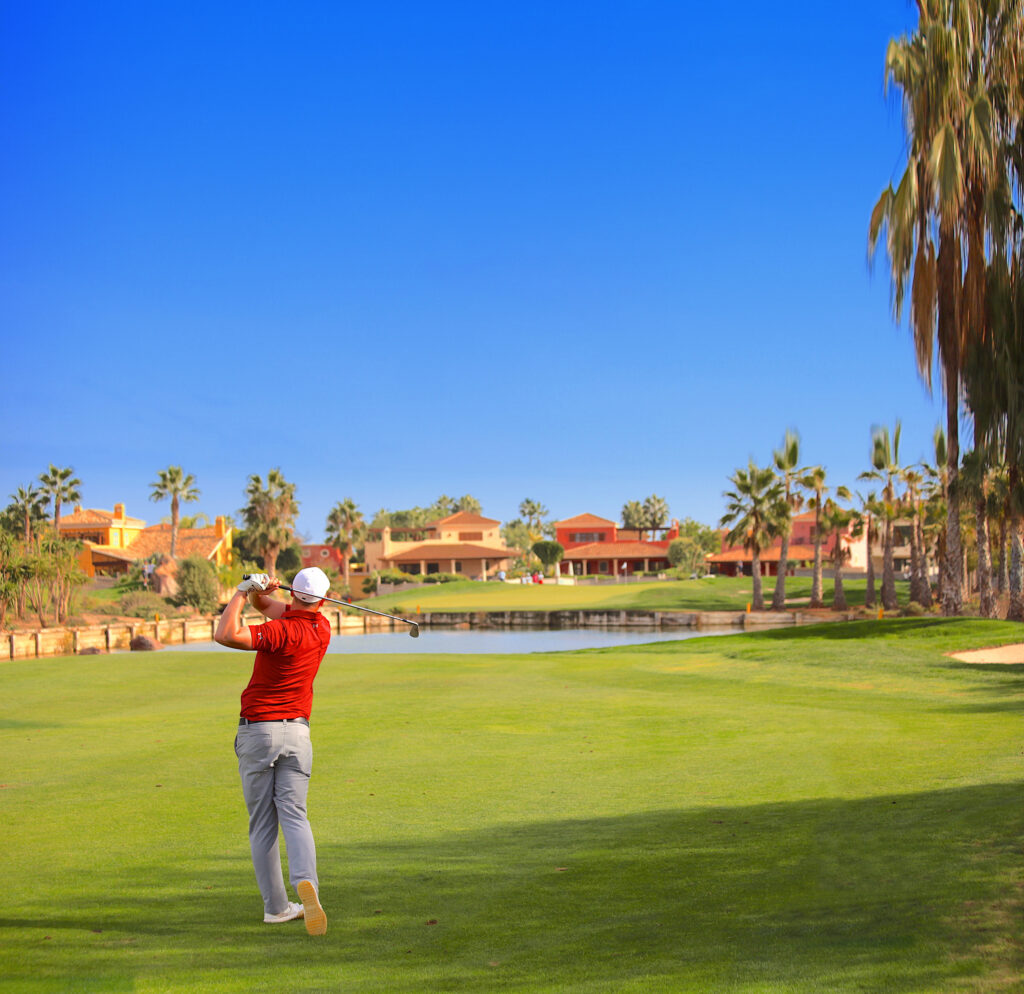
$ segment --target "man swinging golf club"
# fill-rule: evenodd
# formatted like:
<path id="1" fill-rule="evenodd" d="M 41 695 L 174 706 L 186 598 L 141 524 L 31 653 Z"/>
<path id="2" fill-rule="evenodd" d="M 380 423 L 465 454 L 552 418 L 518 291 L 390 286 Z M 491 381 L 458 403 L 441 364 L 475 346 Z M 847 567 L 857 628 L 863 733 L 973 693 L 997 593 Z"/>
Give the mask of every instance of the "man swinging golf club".
<path id="1" fill-rule="evenodd" d="M 330 585 L 327 576 L 317 567 L 301 569 L 292 582 L 290 605 L 272 596 L 280 581 L 265 574 L 248 575 L 239 585 L 220 618 L 214 640 L 223 646 L 256 652 L 252 676 L 241 696 L 241 714 L 235 745 L 249 821 L 251 855 L 264 906 L 264 922 L 272 925 L 303 917 L 309 935 L 324 935 L 327 927 L 326 915 L 320 903 L 314 839 L 307 819 L 306 800 L 312 765 L 312 749 L 309 726 L 314 680 L 331 638 L 330 625 L 320 610 Z M 282 872 L 278 836 L 279 826 L 285 837 L 290 880 L 302 903 L 289 902 Z M 261 625 L 242 625 L 241 612 L 246 599 L 269 620 Z"/>

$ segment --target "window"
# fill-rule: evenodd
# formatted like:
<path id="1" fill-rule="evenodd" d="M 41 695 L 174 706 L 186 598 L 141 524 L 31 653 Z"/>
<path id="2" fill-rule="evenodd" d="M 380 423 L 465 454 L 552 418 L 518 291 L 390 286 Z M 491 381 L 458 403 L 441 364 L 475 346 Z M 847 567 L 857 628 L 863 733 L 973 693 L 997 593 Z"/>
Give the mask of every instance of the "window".
<path id="1" fill-rule="evenodd" d="M 329 551 L 326 547 L 320 550 L 320 555 L 322 559 L 326 559 L 329 555 Z"/>
<path id="2" fill-rule="evenodd" d="M 409 564 L 401 568 L 402 572 L 412 575 L 419 575 L 420 571 L 420 566 L 417 562 L 416 564 Z"/>
<path id="3" fill-rule="evenodd" d="M 609 573 L 609 565 L 608 561 L 600 561 L 598 564 L 598 569 L 600 573 Z"/>
<path id="4" fill-rule="evenodd" d="M 427 562 L 426 565 L 426 570 L 427 574 L 434 574 L 439 572 L 439 564 L 436 562 Z"/>
<path id="5" fill-rule="evenodd" d="M 454 570 L 457 574 L 462 572 L 462 561 L 454 561 Z"/>
<path id="6" fill-rule="evenodd" d="M 569 538 L 571 542 L 589 543 L 596 542 L 602 542 L 606 540 L 606 532 L 579 532 L 577 533 L 570 533 Z"/>
<path id="7" fill-rule="evenodd" d="M 483 541 L 483 535 L 482 531 L 476 531 L 474 532 L 459 532 L 458 535 L 459 541 L 469 542 L 476 541 Z"/>

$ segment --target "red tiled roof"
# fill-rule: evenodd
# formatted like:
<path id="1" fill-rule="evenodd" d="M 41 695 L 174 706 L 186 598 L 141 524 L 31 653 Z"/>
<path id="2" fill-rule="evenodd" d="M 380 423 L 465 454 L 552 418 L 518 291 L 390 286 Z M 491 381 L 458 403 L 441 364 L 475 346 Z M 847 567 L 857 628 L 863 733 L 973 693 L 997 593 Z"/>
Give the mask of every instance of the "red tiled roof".
<path id="1" fill-rule="evenodd" d="M 412 548 L 382 558 L 390 562 L 416 562 L 430 560 L 479 560 L 483 559 L 494 560 L 511 558 L 514 554 L 513 550 L 466 543 L 422 543 Z"/>
<path id="2" fill-rule="evenodd" d="M 429 523 L 426 527 L 433 528 L 438 528 L 444 526 L 499 525 L 501 522 L 495 519 L 490 519 L 471 512 L 459 511 L 452 515 Z"/>
<path id="3" fill-rule="evenodd" d="M 130 562 L 146 559 L 155 554 L 170 555 L 171 529 L 170 524 L 160 524 L 143 529 L 127 548 L 118 548 L 90 543 L 90 547 L 103 555 Z M 210 559 L 223 539 L 218 538 L 214 527 L 197 529 L 179 529 L 177 539 L 176 552 L 178 559 L 196 555 Z"/>
<path id="4" fill-rule="evenodd" d="M 110 526 L 115 521 L 120 523 L 123 519 L 115 518 L 112 512 L 100 509 L 89 509 L 79 508 L 68 514 L 61 513 L 60 527 L 82 525 L 101 525 Z M 123 520 L 126 525 L 137 527 L 145 526 L 144 520 L 126 516 Z"/>
<path id="5" fill-rule="evenodd" d="M 589 513 L 585 513 L 574 517 L 553 523 L 556 528 L 560 528 L 572 526 L 581 527 L 591 526 L 612 527 L 617 527 L 615 522 Z"/>
<path id="6" fill-rule="evenodd" d="M 567 549 L 564 554 L 563 560 L 581 559 L 609 559 L 616 558 L 643 559 L 667 559 L 667 551 L 664 547 L 648 543 L 634 542 L 621 542 L 617 541 L 592 543 Z"/>
<path id="7" fill-rule="evenodd" d="M 731 549 L 724 552 L 707 556 L 705 561 L 718 563 L 737 562 L 746 562 L 752 559 L 752 553 L 740 547 Z M 788 552 L 788 559 L 799 561 L 809 561 L 814 559 L 814 547 L 806 545 L 790 545 Z M 759 552 L 759 560 L 763 562 L 778 562 L 780 558 L 781 548 L 777 546 Z M 823 556 L 828 556 L 828 552 L 823 547 Z"/>

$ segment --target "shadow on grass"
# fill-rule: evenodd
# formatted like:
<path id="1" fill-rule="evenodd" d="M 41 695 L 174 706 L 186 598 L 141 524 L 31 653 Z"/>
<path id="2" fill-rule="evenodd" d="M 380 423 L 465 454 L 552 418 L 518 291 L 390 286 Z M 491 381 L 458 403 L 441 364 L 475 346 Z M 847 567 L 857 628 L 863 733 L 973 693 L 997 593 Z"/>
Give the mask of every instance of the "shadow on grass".
<path id="1" fill-rule="evenodd" d="M 141 989 L 154 989 L 163 970 L 222 976 L 218 990 L 256 990 L 287 975 L 289 991 L 577 991 L 947 991 L 967 977 L 981 978 L 971 989 L 989 990 L 984 978 L 1020 974 L 1024 968 L 1020 930 L 1023 813 L 1020 782 L 849 801 L 821 800 L 511 825 L 420 841 L 394 840 L 359 847 L 330 842 L 330 826 L 318 825 L 322 895 L 331 920 L 325 939 L 309 940 L 300 923 L 271 927 L 258 924 L 258 900 L 246 858 L 232 859 L 200 889 L 173 865 L 148 867 L 112 892 L 99 889 L 63 910 L 45 906 L 35 921 L 0 919 L 0 930 L 29 927 L 38 935 L 103 928 L 75 959 L 75 969 L 95 977 L 129 968 Z M 43 942 L 25 942 L 17 962 L 26 977 L 54 976 Z M 126 952 L 125 941 L 140 945 L 137 958 Z M 143 885 L 158 874 L 159 893 Z"/>

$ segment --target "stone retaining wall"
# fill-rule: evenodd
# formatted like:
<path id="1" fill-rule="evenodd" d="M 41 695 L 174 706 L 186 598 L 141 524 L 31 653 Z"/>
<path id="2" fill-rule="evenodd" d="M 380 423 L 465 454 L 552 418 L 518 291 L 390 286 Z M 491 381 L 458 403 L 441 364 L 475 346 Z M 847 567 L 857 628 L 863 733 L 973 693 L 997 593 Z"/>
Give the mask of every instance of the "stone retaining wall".
<path id="1" fill-rule="evenodd" d="M 795 612 L 686 612 L 664 611 L 577 610 L 573 611 L 433 612 L 409 616 L 425 627 L 457 627 L 513 629 L 574 629 L 601 628 L 628 629 L 721 628 L 754 629 L 857 619 L 856 612 L 836 613 L 826 616 Z M 0 659 L 80 654 L 87 649 L 96 649 L 102 652 L 127 651 L 134 636 L 148 636 L 165 645 L 212 640 L 219 617 L 149 621 L 119 622 L 101 626 L 45 629 L 0 635 Z M 395 629 L 397 622 L 367 614 L 352 615 L 339 611 L 324 611 L 335 634 L 352 634 Z"/>

